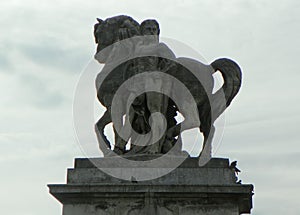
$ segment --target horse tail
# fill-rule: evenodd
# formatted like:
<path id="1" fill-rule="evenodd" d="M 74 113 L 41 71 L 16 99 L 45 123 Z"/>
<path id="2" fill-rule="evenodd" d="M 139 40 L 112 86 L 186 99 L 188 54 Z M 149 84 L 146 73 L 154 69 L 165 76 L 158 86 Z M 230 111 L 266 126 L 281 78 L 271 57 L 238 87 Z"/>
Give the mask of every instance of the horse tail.
<path id="1" fill-rule="evenodd" d="M 222 86 L 217 92 L 213 94 L 213 99 L 216 103 L 217 104 L 215 108 L 217 108 L 217 110 L 215 110 L 215 119 L 223 113 L 224 111 L 230 104 L 233 99 L 237 94 L 240 89 L 241 85 L 242 74 L 239 65 L 232 60 L 225 58 L 220 58 L 211 63 L 212 68 L 213 66 L 214 72 L 220 71 L 222 75 L 224 82 Z"/>

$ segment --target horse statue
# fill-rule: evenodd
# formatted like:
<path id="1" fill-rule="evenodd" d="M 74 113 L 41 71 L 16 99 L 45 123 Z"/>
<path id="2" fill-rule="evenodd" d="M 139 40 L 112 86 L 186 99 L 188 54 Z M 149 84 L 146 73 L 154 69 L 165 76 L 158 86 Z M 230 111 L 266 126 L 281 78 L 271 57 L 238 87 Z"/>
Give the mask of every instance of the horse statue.
<path id="1" fill-rule="evenodd" d="M 97 97 L 101 104 L 106 107 L 106 111 L 96 124 L 95 129 L 99 142 L 100 150 L 106 155 L 110 155 L 112 146 L 104 134 L 104 129 L 109 123 L 113 122 L 115 137 L 113 152 L 123 155 L 138 154 L 162 154 L 167 153 L 174 147 L 181 134 L 184 130 L 198 127 L 204 136 L 203 151 L 210 153 L 213 136 L 215 131 L 214 122 L 225 110 L 229 106 L 241 87 L 241 68 L 233 61 L 226 58 L 218 59 L 207 65 L 190 58 L 177 57 L 167 45 L 159 42 L 159 24 L 154 20 L 146 20 L 140 24 L 130 17 L 122 15 L 109 18 L 105 20 L 97 19 L 94 29 L 95 42 L 98 44 L 95 59 L 105 65 L 96 78 Z M 219 70 L 224 80 L 222 87 L 213 94 L 214 83 L 213 74 Z M 175 118 L 179 111 L 185 119 L 178 124 Z M 158 122 L 160 118 L 155 117 L 158 111 L 167 123 Z M 190 97 L 196 105 L 193 106 L 190 101 Z M 126 147 L 131 140 L 131 148 Z M 184 89 L 188 90 L 187 94 L 183 94 Z M 147 87 L 147 83 L 151 83 L 151 87 Z M 162 134 L 158 134 L 163 130 Z"/>

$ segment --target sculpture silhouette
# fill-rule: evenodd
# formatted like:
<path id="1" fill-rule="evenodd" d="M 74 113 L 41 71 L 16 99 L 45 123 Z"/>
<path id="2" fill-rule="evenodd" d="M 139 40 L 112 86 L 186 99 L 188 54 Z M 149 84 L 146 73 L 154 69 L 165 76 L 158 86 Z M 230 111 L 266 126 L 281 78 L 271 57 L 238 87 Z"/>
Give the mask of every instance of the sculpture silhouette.
<path id="1" fill-rule="evenodd" d="M 131 84 L 119 99 L 117 110 L 119 116 L 113 126 L 115 135 L 114 150 L 117 154 L 156 154 L 167 153 L 174 146 L 182 131 L 193 128 L 198 126 L 204 137 L 203 149 L 210 153 L 212 139 L 215 131 L 214 122 L 225 110 L 239 91 L 241 84 L 241 71 L 239 67 L 234 61 L 224 58 L 213 61 L 209 66 L 190 58 L 177 58 L 167 45 L 159 42 L 159 24 L 154 20 L 145 20 L 141 25 L 129 16 L 117 16 L 103 20 L 99 19 L 94 29 L 95 40 L 98 44 L 95 58 L 101 63 L 106 64 L 98 75 L 96 80 L 97 96 L 101 104 L 108 109 L 96 124 L 95 128 L 99 140 L 100 148 L 105 155 L 110 153 L 112 146 L 104 134 L 104 127 L 113 121 L 112 111 L 113 99 L 120 88 L 129 80 Z M 192 96 L 197 108 L 197 118 L 192 110 L 189 102 L 173 82 L 168 79 L 160 79 L 159 73 L 166 74 L 165 77 L 173 77 L 184 85 Z M 213 75 L 217 70 L 221 73 L 224 80 L 223 85 L 217 92 L 213 93 L 214 82 Z M 166 120 L 166 130 L 162 135 L 156 134 L 163 130 L 163 126 L 150 116 L 159 111 Z M 145 92 L 145 82 L 152 84 L 160 90 Z M 184 121 L 178 124 L 175 118 L 178 111 L 183 115 Z M 144 142 L 151 141 L 151 144 L 138 145 L 133 144 L 140 141 L 141 137 Z M 149 132 L 152 139 L 159 136 L 154 142 L 147 139 Z M 142 75 L 146 77 L 146 82 L 138 78 Z M 126 149 L 130 139 L 131 147 Z M 171 98 L 182 98 L 176 101 Z M 120 133 L 126 133 L 125 137 Z M 122 121 L 125 115 L 125 122 Z M 133 129 L 128 132 L 128 128 Z M 166 93 L 157 93 L 161 91 Z"/>

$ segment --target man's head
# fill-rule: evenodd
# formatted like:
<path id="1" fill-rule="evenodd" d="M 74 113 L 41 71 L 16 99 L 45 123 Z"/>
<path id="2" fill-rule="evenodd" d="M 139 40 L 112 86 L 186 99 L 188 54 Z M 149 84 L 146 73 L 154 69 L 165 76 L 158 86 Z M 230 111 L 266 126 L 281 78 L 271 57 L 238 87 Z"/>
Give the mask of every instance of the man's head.
<path id="1" fill-rule="evenodd" d="M 157 35 L 157 37 L 160 33 L 159 25 L 157 21 L 152 19 L 147 19 L 149 20 L 145 20 L 141 23 L 140 27 L 142 36 L 143 35 Z"/>

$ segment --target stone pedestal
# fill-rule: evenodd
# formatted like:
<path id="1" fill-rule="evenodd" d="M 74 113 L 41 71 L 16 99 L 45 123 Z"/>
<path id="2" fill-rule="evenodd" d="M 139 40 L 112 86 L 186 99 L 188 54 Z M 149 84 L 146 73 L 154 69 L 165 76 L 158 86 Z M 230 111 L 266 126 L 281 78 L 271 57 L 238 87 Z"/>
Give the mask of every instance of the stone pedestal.
<path id="1" fill-rule="evenodd" d="M 238 184 L 234 169 L 230 168 L 228 159 L 216 158 L 211 159 L 205 166 L 199 167 L 197 158 L 189 158 L 183 162 L 180 166 L 168 174 L 159 178 L 153 180 L 138 182 L 134 180 L 130 181 L 120 180 L 105 173 L 93 165 L 94 162 L 101 162 L 105 163 L 105 159 L 113 159 L 111 158 L 94 158 L 92 163 L 90 159 L 75 159 L 75 167 L 72 169 L 68 169 L 67 184 L 48 185 L 50 189 L 50 193 L 60 201 L 63 205 L 63 215 L 156 215 L 192 215 L 196 214 L 207 215 L 236 215 L 244 213 L 250 213 L 252 206 L 253 185 L 248 185 Z M 121 171 L 126 171 L 123 167 Z"/>

